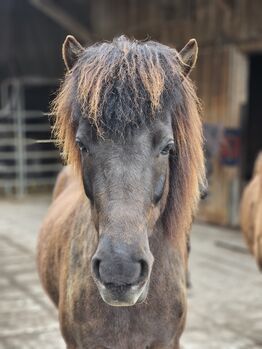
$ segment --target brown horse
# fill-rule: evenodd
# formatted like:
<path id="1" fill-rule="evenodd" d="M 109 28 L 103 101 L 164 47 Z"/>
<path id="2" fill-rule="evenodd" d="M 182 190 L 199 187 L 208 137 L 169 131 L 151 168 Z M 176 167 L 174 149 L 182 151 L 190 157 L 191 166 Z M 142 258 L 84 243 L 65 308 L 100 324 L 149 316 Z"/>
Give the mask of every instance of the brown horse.
<path id="1" fill-rule="evenodd" d="M 260 152 L 257 158 L 255 163 L 253 177 L 250 182 L 246 187 L 243 193 L 240 208 L 240 222 L 244 237 L 251 253 L 253 254 L 261 271 L 262 271 L 262 152 Z"/>
<path id="2" fill-rule="evenodd" d="M 187 236 L 199 196 L 199 189 L 204 181 L 204 164 L 202 146 L 202 129 L 200 120 L 198 99 L 188 75 L 195 63 L 197 54 L 196 40 L 191 40 L 180 53 L 173 49 L 152 41 L 145 42 L 131 41 L 122 36 L 109 43 L 100 43 L 85 49 L 70 35 L 63 45 L 63 56 L 68 72 L 53 105 L 55 134 L 65 159 L 72 165 L 63 170 L 56 185 L 53 202 L 40 232 L 38 248 L 38 265 L 41 281 L 46 291 L 59 310 L 60 327 L 68 348 L 109 349 L 178 349 L 180 337 L 184 327 L 186 315 L 186 297 L 185 274 L 188 259 L 187 246 Z"/>

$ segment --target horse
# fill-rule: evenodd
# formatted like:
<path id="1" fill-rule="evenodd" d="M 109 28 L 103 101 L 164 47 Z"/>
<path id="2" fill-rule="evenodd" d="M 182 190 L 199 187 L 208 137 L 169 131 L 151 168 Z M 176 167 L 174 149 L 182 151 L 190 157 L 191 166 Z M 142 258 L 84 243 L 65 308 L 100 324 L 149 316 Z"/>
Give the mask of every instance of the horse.
<path id="1" fill-rule="evenodd" d="M 44 289 L 58 309 L 60 328 L 68 349 L 178 349 L 186 318 L 186 274 L 188 258 L 188 233 L 200 195 L 200 188 L 205 179 L 201 111 L 201 107 L 189 74 L 196 62 L 198 47 L 195 39 L 191 39 L 181 51 L 153 41 L 135 41 L 123 36 L 85 48 L 72 36 L 68 36 L 63 44 L 62 53 L 67 72 L 49 113 L 54 116 L 53 131 L 64 160 L 69 165 L 59 175 L 51 205 L 39 233 L 37 258 L 38 272 Z"/>
<path id="2" fill-rule="evenodd" d="M 243 192 L 240 207 L 240 224 L 243 235 L 248 247 L 250 252 L 254 255 L 255 258 L 260 271 L 262 271 L 262 152 L 260 152 L 257 157 L 254 167 L 253 175 L 251 180 L 246 187 Z"/>

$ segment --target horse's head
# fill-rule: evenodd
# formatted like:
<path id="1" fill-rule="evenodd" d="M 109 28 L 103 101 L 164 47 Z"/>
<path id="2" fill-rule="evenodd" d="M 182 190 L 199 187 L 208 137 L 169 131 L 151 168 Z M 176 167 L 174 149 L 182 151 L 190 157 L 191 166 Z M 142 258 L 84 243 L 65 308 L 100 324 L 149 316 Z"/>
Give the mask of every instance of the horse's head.
<path id="1" fill-rule="evenodd" d="M 117 140 L 92 138 L 92 128 L 86 118 L 81 118 L 76 135 L 77 142 L 81 150 L 83 180 L 86 193 L 93 205 L 93 216 L 99 236 L 99 244 L 92 260 L 92 273 L 104 300 L 109 303 L 117 305 L 127 304 L 131 305 L 144 299 L 146 295 L 151 270 L 154 259 L 149 248 L 148 238 L 152 233 L 156 223 L 165 206 L 168 190 L 169 166 L 169 155 L 174 149 L 174 142 L 170 114 L 161 121 L 157 121 L 146 127 L 146 126 L 133 130 L 131 134 L 126 134 L 125 139 L 121 138 Z"/>
<path id="2" fill-rule="evenodd" d="M 198 195 L 198 188 L 199 175 L 195 168 L 192 173 L 183 173 L 192 170 L 191 160 L 202 169 L 201 135 L 195 97 L 187 75 L 196 61 L 197 47 L 194 39 L 179 53 L 175 50 L 153 42 L 142 43 L 130 41 L 123 36 L 112 43 L 105 43 L 85 49 L 72 37 L 68 37 L 63 46 L 63 55 L 68 71 L 65 83 L 55 103 L 55 113 L 57 117 L 55 128 L 64 150 L 73 163 L 77 163 L 81 170 L 85 192 L 91 203 L 93 220 L 98 236 L 98 245 L 91 262 L 92 275 L 104 301 L 111 305 L 133 305 L 144 300 L 147 294 L 154 257 L 150 251 L 149 237 L 157 231 L 156 226 L 166 224 L 159 218 L 166 216 L 167 226 L 171 225 L 170 216 L 173 204 L 171 191 L 179 193 L 178 185 L 187 186 L 184 176 L 193 176 L 194 196 Z M 193 131 L 198 134 L 191 139 L 187 139 Z M 196 120 L 190 120 L 192 108 Z M 182 196 L 189 188 L 184 188 L 180 190 Z M 185 144 L 193 142 L 193 147 Z M 171 180 L 173 190 L 169 189 Z M 66 130 L 64 123 L 67 117 Z M 191 159 L 195 153 L 196 159 Z M 195 101 L 189 103 L 190 98 Z"/>

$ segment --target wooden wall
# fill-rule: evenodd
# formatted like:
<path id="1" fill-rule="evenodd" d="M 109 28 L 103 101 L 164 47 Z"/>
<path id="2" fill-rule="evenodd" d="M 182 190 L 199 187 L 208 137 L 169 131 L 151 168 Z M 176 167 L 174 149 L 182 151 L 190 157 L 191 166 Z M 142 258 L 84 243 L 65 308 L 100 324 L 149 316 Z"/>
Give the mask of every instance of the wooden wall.
<path id="1" fill-rule="evenodd" d="M 227 44 L 232 43 L 240 45 L 250 45 L 261 41 L 262 31 L 262 23 L 261 19 L 262 11 L 262 2 L 259 0 L 145 0 L 97 0 L 95 1 L 90 1 L 88 7 L 88 14 L 91 30 L 96 37 L 112 39 L 112 37 L 123 33 L 140 38 L 144 38 L 148 35 L 155 39 L 170 43 L 172 42 L 178 46 L 182 46 L 187 39 L 193 36 L 197 38 L 201 46 L 215 46 L 218 44 Z"/>
<path id="2" fill-rule="evenodd" d="M 226 225 L 238 225 L 238 206 L 240 195 L 241 184 L 239 164 L 229 166 L 221 163 L 221 150 L 223 141 L 223 133 L 225 129 L 239 130 L 241 122 L 241 113 L 248 100 L 248 63 L 247 56 L 240 51 L 234 44 L 213 47 L 206 47 L 200 52 L 198 64 L 194 73 L 194 78 L 198 87 L 198 92 L 203 104 L 203 121 L 211 125 L 215 125 L 220 130 L 221 136 L 218 152 L 213 156 L 212 160 L 213 172 L 209 179 L 209 195 L 200 207 L 199 217 L 204 220 L 215 223 Z"/>

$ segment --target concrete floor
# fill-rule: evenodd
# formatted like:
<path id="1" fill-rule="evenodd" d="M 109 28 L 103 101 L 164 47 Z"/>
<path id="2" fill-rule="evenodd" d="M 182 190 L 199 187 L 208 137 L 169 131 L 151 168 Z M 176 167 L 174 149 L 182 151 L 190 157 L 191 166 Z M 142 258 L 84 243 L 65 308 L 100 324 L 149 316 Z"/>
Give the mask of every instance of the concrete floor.
<path id="1" fill-rule="evenodd" d="M 262 274 L 259 273 L 251 256 L 247 254 L 240 233 L 208 226 L 195 224 L 193 228 L 192 240 L 191 271 L 193 287 L 189 294 L 188 324 L 182 339 L 183 349 L 255 349 L 262 348 Z M 60 336 L 56 312 L 48 299 L 44 294 L 39 283 L 35 268 L 35 247 L 37 232 L 48 205 L 49 197 L 41 197 L 37 196 L 23 201 L 0 201 L 1 222 L 0 227 L 0 349 L 62 349 L 66 348 Z"/>

